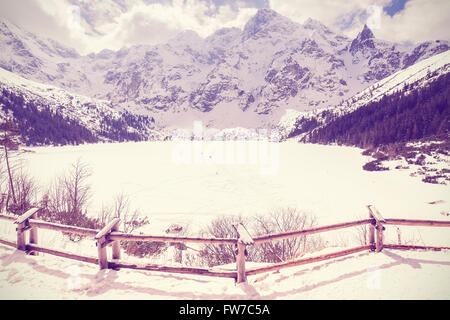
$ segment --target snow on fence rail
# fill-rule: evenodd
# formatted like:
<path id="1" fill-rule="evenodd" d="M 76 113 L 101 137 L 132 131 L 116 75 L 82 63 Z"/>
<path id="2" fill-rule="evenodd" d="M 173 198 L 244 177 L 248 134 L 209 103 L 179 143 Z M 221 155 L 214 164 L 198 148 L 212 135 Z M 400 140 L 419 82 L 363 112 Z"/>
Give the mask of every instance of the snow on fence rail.
<path id="1" fill-rule="evenodd" d="M 222 238 L 207 238 L 160 236 L 127 234 L 119 231 L 120 218 L 113 219 L 101 230 L 90 229 L 47 222 L 36 219 L 40 209 L 36 208 L 31 209 L 18 217 L 9 215 L 0 214 L 0 220 L 14 221 L 16 225 L 17 239 L 15 243 L 0 238 L 0 244 L 16 247 L 19 250 L 35 255 L 39 252 L 99 265 L 100 269 L 112 268 L 116 269 L 125 268 L 173 273 L 179 273 L 234 278 L 238 283 L 245 282 L 247 276 L 335 258 L 367 250 L 381 252 L 383 248 L 406 250 L 422 249 L 439 251 L 450 247 L 420 246 L 388 244 L 383 244 L 383 237 L 384 225 L 428 226 L 433 227 L 450 227 L 450 221 L 413 220 L 405 219 L 384 219 L 376 208 L 368 205 L 369 219 L 354 221 L 326 226 L 265 235 L 253 238 L 242 224 L 234 225 L 238 235 L 238 239 Z M 369 224 L 368 240 L 369 244 L 314 257 L 285 261 L 258 268 L 246 270 L 245 265 L 246 246 L 273 241 L 341 229 Z M 201 268 L 165 266 L 150 264 L 137 264 L 121 261 L 120 241 L 158 242 L 181 243 L 223 244 L 233 245 L 237 248 L 236 263 L 236 270 L 217 270 Z M 98 257 L 91 257 L 74 254 L 43 247 L 38 245 L 38 229 L 45 229 L 93 237 L 97 243 Z M 112 261 L 107 261 L 107 246 L 112 246 Z M 28 245 L 26 241 L 26 231 L 30 231 Z"/>

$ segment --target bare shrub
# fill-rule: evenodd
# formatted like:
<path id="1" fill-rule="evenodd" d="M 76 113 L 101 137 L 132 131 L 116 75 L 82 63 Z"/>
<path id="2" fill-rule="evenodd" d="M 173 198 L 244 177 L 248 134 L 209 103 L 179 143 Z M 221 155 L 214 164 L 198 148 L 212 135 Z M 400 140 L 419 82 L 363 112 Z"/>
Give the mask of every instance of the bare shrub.
<path id="1" fill-rule="evenodd" d="M 219 244 L 218 245 L 206 244 L 202 248 L 199 254 L 201 261 L 205 264 L 209 266 L 221 265 L 235 262 L 236 258 L 236 249 L 235 245 Z M 241 223 L 246 224 L 247 220 L 240 216 L 224 216 L 216 218 L 200 233 L 203 237 L 226 238 L 237 239 L 237 234 L 233 226 L 233 224 Z"/>
<path id="2" fill-rule="evenodd" d="M 147 217 L 141 215 L 141 212 L 137 209 L 132 210 L 130 206 L 130 200 L 129 196 L 128 196 L 123 193 L 119 193 L 115 198 L 113 208 L 113 218 L 121 218 L 122 230 L 126 233 L 131 233 L 137 229 L 143 226 L 148 224 L 149 222 Z"/>
<path id="3" fill-rule="evenodd" d="M 102 206 L 97 218 L 98 223 L 103 226 L 105 226 L 108 222 L 112 220 L 112 213 L 111 207 L 107 206 L 104 204 L 102 204 Z"/>
<path id="4" fill-rule="evenodd" d="M 289 260 L 297 257 L 307 252 L 315 250 L 320 245 L 320 238 L 308 235 L 302 235 L 302 236 L 264 243 L 255 246 L 251 251 L 250 260 L 258 262 L 269 262 L 274 263 Z M 254 236 L 298 230 L 308 229 L 316 226 L 316 218 L 308 213 L 301 212 L 294 208 L 282 208 L 274 211 L 268 215 L 259 215 L 254 218 Z"/>
<path id="5" fill-rule="evenodd" d="M 315 217 L 309 214 L 301 212 L 293 208 L 277 209 L 268 215 L 259 215 L 245 219 L 241 217 L 225 216 L 215 219 L 203 232 L 203 236 L 219 238 L 228 238 L 237 239 L 238 236 L 232 224 L 242 223 L 245 225 L 250 226 L 249 231 L 252 236 L 256 236 L 310 228 L 316 226 L 316 221 Z M 257 262 L 280 262 L 295 258 L 304 253 L 313 251 L 323 245 L 320 237 L 304 235 L 298 237 L 269 242 L 247 247 L 247 260 Z M 235 262 L 237 253 L 235 245 L 204 245 L 199 255 L 208 266 L 221 265 Z"/>
<path id="6" fill-rule="evenodd" d="M 398 245 L 426 245 L 423 239 L 419 230 L 408 230 L 407 228 L 402 230 L 399 226 L 395 227 L 395 233 L 396 241 Z"/>
<path id="7" fill-rule="evenodd" d="M 136 256 L 141 258 L 145 257 L 158 255 L 164 252 L 168 248 L 168 244 L 163 242 L 152 242 L 130 241 L 122 241 L 121 244 L 126 254 Z"/>
<path id="8" fill-rule="evenodd" d="M 354 228 L 356 228 L 356 232 L 355 239 L 356 237 L 356 242 L 361 245 L 365 245 L 369 244 L 369 225 L 365 224 L 361 225 L 359 225 Z M 362 216 L 360 216 L 359 215 L 358 220 L 363 220 L 366 218 Z"/>
<path id="9" fill-rule="evenodd" d="M 382 162 L 378 160 L 373 160 L 375 161 L 371 161 L 363 165 L 363 169 L 367 171 L 387 171 L 390 169 L 382 166 Z"/>
<path id="10" fill-rule="evenodd" d="M 121 194 L 116 195 L 114 199 L 113 204 L 108 206 L 103 205 L 100 213 L 97 219 L 101 225 L 105 225 L 113 219 L 116 218 L 121 218 L 121 231 L 127 233 L 131 233 L 137 229 L 145 225 L 149 224 L 148 218 L 142 215 L 140 211 L 136 209 L 132 210 L 130 204 L 130 200 L 129 196 L 123 193 L 119 193 Z"/>
<path id="11" fill-rule="evenodd" d="M 34 178 L 27 173 L 23 171 L 22 167 L 14 173 L 13 178 L 13 183 L 15 191 L 16 200 L 16 204 L 11 204 L 8 208 L 10 212 L 18 214 L 22 214 L 34 206 L 36 199 L 38 188 L 37 184 Z"/>
<path id="12" fill-rule="evenodd" d="M 107 206 L 103 205 L 100 214 L 97 219 L 101 225 L 105 225 L 114 218 L 121 218 L 121 223 L 120 230 L 126 233 L 132 233 L 137 229 L 149 223 L 148 218 L 141 215 L 140 211 L 136 209 L 132 210 L 131 208 L 129 196 L 123 193 L 119 193 L 114 198 L 112 205 Z M 157 255 L 163 252 L 168 246 L 162 242 L 147 242 L 125 241 L 121 241 L 121 245 L 125 252 L 129 255 L 141 257 Z"/>

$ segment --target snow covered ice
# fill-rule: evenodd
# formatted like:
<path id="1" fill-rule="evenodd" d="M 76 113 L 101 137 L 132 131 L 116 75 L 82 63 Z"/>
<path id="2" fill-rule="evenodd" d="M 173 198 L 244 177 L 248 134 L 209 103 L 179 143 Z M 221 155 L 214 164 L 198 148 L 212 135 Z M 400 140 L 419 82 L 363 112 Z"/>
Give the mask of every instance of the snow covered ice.
<path id="1" fill-rule="evenodd" d="M 258 160 L 251 164 L 245 156 L 242 163 L 237 162 L 238 141 L 232 147 L 234 161 L 222 163 L 196 163 L 193 158 L 191 163 L 177 163 L 172 159 L 177 142 L 150 142 L 53 147 L 28 148 L 34 152 L 24 153 L 25 165 L 44 187 L 79 158 L 91 166 L 93 173 L 91 180 L 94 197 L 91 202 L 91 212 L 95 215 L 103 203 L 111 200 L 114 195 L 121 192 L 130 195 L 133 205 L 147 215 L 155 228 L 161 223 L 192 221 L 192 225 L 202 225 L 212 218 L 222 215 L 248 215 L 267 212 L 280 207 L 294 207 L 317 215 L 319 225 L 349 221 L 359 216 L 368 217 L 366 205 L 374 204 L 385 217 L 419 219 L 442 219 L 441 211 L 450 209 L 450 194 L 448 185 L 426 184 L 409 176 L 408 171 L 366 172 L 361 167 L 370 157 L 361 155 L 362 149 L 357 148 L 303 144 L 288 141 L 281 143 L 267 143 L 267 154 L 277 162 L 276 170 L 261 171 L 268 164 Z M 443 199 L 443 204 L 436 206 L 427 203 Z M 248 153 L 250 148 L 248 143 L 243 149 Z M 228 147 L 227 142 L 223 142 L 225 153 Z M 166 230 L 166 224 L 159 231 Z"/>

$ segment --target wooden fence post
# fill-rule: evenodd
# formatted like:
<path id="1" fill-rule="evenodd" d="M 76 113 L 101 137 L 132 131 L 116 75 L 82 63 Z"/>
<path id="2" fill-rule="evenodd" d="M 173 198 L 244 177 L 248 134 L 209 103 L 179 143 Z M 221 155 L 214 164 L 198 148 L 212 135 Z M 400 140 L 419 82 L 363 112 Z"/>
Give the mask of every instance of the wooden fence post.
<path id="1" fill-rule="evenodd" d="M 107 246 L 117 241 L 109 241 L 108 237 L 111 231 L 119 224 L 120 220 L 119 218 L 115 218 L 109 223 L 101 230 L 97 234 L 95 237 L 98 253 L 98 262 L 100 269 L 108 269 L 107 250 Z M 115 250 L 113 247 L 113 259 L 114 257 L 114 253 L 117 257 L 117 253 L 120 257 L 120 245 L 119 248 L 115 247 Z"/>
<path id="2" fill-rule="evenodd" d="M 377 252 L 381 252 L 383 248 L 383 230 L 384 232 L 385 228 L 383 225 L 386 221 L 381 215 L 378 210 L 374 207 L 370 205 L 368 207 L 371 216 L 376 222 L 375 226 L 376 232 L 376 236 L 375 251 Z"/>
<path id="3" fill-rule="evenodd" d="M 105 237 L 103 237 L 95 240 L 97 240 L 96 246 L 97 244 L 98 256 L 98 261 L 100 269 L 106 269 L 108 268 L 107 253 L 106 249 L 106 245 L 104 245 L 106 241 Z"/>
<path id="4" fill-rule="evenodd" d="M 375 225 L 376 221 L 374 219 L 372 224 L 371 222 L 368 227 L 369 228 L 368 233 L 368 244 L 372 247 L 372 251 L 376 250 L 375 249 Z M 372 220 L 373 219 L 373 215 L 372 217 L 370 206 L 367 206 L 369 210 L 369 216 Z"/>
<path id="5" fill-rule="evenodd" d="M 183 251 L 187 249 L 186 244 L 184 243 L 174 243 L 172 242 L 168 244 L 173 247 L 175 252 L 174 253 L 174 262 L 179 263 L 181 264 L 183 260 Z M 172 224 L 165 232 L 166 234 L 175 235 L 179 234 L 183 231 L 183 227 L 179 225 L 175 224 Z"/>
<path id="6" fill-rule="evenodd" d="M 245 265 L 245 250 L 246 246 L 241 242 L 237 241 L 237 251 L 238 251 L 236 259 L 237 271 L 237 277 L 236 282 L 239 283 L 246 282 Z"/>
<path id="7" fill-rule="evenodd" d="M 120 245 L 120 240 L 117 240 L 112 242 L 112 259 L 119 260 L 120 260 L 121 256 Z M 119 231 L 119 229 L 120 221 L 116 224 L 115 224 L 111 230 L 112 231 Z"/>
<path id="8" fill-rule="evenodd" d="M 16 228 L 17 234 L 17 242 L 16 247 L 18 250 L 25 251 L 26 249 L 26 243 L 25 224 L 23 223 L 19 223 Z"/>
<path id="9" fill-rule="evenodd" d="M 38 228 L 34 227 L 31 226 L 29 232 L 29 243 L 32 244 L 38 244 Z M 36 220 L 37 218 L 38 211 L 29 217 Z M 31 255 L 37 256 L 39 253 L 35 251 L 34 252 L 30 252 L 30 256 Z"/>
<path id="10" fill-rule="evenodd" d="M 14 223 L 18 225 L 16 229 L 17 233 L 17 242 L 16 246 L 18 250 L 26 251 L 26 231 L 30 229 L 30 243 L 37 244 L 37 229 L 30 227 L 29 223 L 29 219 L 35 216 L 40 209 L 41 208 L 32 208 L 17 218 Z"/>
<path id="11" fill-rule="evenodd" d="M 247 245 L 252 245 L 255 243 L 245 227 L 240 223 L 233 226 L 238 234 L 237 245 L 237 253 L 236 260 L 237 272 L 236 283 L 242 283 L 247 281 L 246 278 L 245 264 L 246 248 Z"/>

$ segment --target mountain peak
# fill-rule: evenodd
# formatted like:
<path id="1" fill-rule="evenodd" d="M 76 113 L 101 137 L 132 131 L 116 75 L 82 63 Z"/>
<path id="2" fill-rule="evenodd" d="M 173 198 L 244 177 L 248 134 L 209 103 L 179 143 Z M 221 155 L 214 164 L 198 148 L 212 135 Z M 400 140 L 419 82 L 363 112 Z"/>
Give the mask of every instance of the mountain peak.
<path id="1" fill-rule="evenodd" d="M 360 39 L 360 41 L 364 41 L 368 39 L 371 39 L 375 38 L 374 34 L 373 33 L 369 27 L 365 24 L 363 28 L 363 29 L 358 36 Z"/>
<path id="2" fill-rule="evenodd" d="M 218 30 L 211 35 L 206 38 L 205 37 L 206 44 L 207 43 L 215 47 L 225 48 L 230 46 L 236 39 L 240 39 L 241 33 L 242 33 L 241 29 L 234 27 L 230 27 L 232 28 L 223 28 Z"/>
<path id="3" fill-rule="evenodd" d="M 281 30 L 286 29 L 286 26 L 294 23 L 287 18 L 281 15 L 275 11 L 267 8 L 263 8 L 258 10 L 257 12 L 246 24 L 243 31 L 243 40 L 253 37 L 262 31 L 266 30 L 269 26 L 277 25 L 276 29 Z"/>
<path id="4" fill-rule="evenodd" d="M 253 18 L 255 18 L 261 21 L 268 21 L 276 17 L 278 17 L 282 16 L 275 11 L 271 9 L 267 8 L 262 8 L 260 9 L 259 9 Z"/>
<path id="5" fill-rule="evenodd" d="M 327 27 L 319 21 L 312 18 L 308 18 L 303 25 L 305 29 L 311 29 L 324 28 L 326 29 Z"/>
<path id="6" fill-rule="evenodd" d="M 375 37 L 373 33 L 367 25 L 364 25 L 363 29 L 358 35 L 352 42 L 350 48 L 350 52 L 353 54 L 358 51 L 362 50 L 366 48 L 375 48 L 375 46 L 374 41 Z"/>

